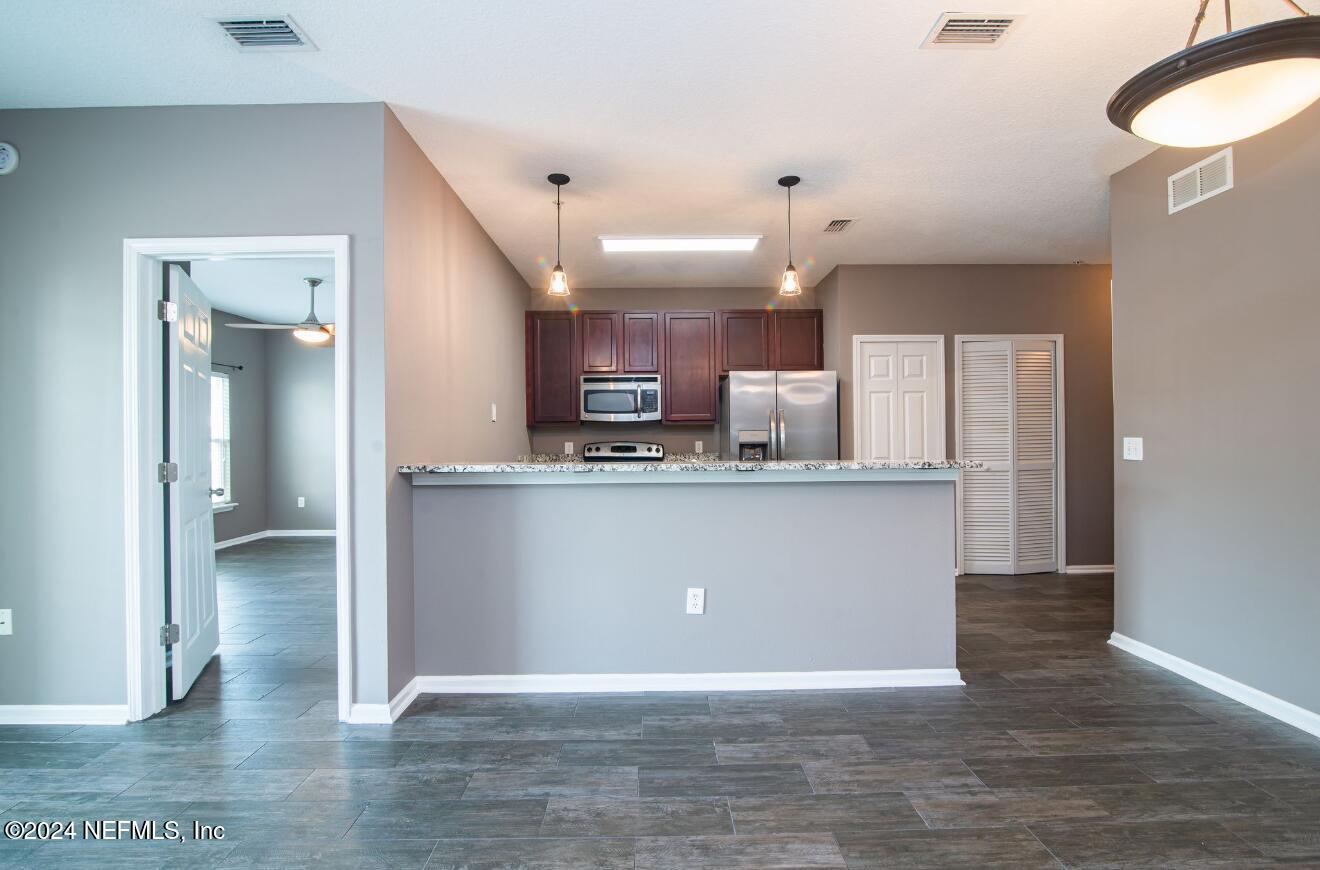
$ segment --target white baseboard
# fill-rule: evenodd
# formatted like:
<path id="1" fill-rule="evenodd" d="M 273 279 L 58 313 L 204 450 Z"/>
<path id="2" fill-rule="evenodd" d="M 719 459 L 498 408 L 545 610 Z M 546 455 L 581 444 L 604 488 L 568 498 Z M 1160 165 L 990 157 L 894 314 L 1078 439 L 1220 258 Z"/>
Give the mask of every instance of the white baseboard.
<path id="1" fill-rule="evenodd" d="M 1109 641 L 1111 645 L 1185 677 L 1203 686 L 1288 724 L 1320 738 L 1320 714 L 1301 707 L 1188 661 L 1118 633 L 1113 632 Z"/>
<path id="2" fill-rule="evenodd" d="M 0 705 L 0 725 L 75 725 L 98 724 L 126 724 L 129 720 L 128 705 Z"/>
<path id="3" fill-rule="evenodd" d="M 964 685 L 958 670 L 953 668 L 861 671 L 708 673 L 480 675 L 418 676 L 410 686 L 416 685 L 413 693 L 447 693 L 582 692 L 714 691 L 781 690 L 952 686 Z"/>
<path id="4" fill-rule="evenodd" d="M 1083 575 L 1092 574 L 1105 574 L 1114 573 L 1115 569 L 1115 565 L 1067 565 L 1062 573 Z"/>
<path id="5" fill-rule="evenodd" d="M 269 538 L 286 537 L 335 537 L 337 532 L 333 529 L 327 530 L 290 530 L 265 530 L 215 543 L 214 549 L 219 550 L 238 545 Z"/>
<path id="6" fill-rule="evenodd" d="M 221 541 L 217 541 L 214 546 L 215 551 L 251 542 L 263 539 L 269 536 L 269 531 L 261 531 Z"/>
<path id="7" fill-rule="evenodd" d="M 414 677 L 387 704 L 351 704 L 348 721 L 349 724 L 391 724 L 397 720 L 416 698 L 419 692 L 419 678 Z"/>

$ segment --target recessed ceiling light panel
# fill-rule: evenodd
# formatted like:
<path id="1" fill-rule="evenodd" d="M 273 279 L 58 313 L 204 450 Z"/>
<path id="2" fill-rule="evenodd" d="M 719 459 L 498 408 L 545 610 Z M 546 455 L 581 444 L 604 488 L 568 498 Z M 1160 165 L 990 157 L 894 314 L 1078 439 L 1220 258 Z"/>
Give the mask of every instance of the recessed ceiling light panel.
<path id="1" fill-rule="evenodd" d="M 614 253 L 633 252 L 749 252 L 755 249 L 762 236 L 758 235 L 735 235 L 713 236 L 682 235 L 660 236 L 611 236 L 603 235 L 599 237 L 604 252 Z"/>

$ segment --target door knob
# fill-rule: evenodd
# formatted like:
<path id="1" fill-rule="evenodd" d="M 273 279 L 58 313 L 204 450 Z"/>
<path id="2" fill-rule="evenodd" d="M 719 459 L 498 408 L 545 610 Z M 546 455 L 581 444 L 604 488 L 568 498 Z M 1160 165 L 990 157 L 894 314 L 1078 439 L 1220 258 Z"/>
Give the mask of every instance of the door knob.
<path id="1" fill-rule="evenodd" d="M 209 489 L 209 494 L 212 496 L 222 496 L 225 494 L 225 490 L 222 488 Z"/>

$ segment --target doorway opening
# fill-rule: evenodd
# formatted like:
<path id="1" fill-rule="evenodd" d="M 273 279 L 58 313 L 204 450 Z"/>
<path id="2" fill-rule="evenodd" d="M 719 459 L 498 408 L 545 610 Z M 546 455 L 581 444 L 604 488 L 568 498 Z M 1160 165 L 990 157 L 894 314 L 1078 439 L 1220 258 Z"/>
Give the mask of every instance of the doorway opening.
<path id="1" fill-rule="evenodd" d="M 126 485 L 125 520 L 129 719 L 141 720 L 182 699 L 250 699 L 260 689 L 220 691 L 219 686 L 237 673 L 252 670 L 252 684 L 297 699 L 346 721 L 351 707 L 351 532 L 349 456 L 349 273 L 347 236 L 125 240 L 124 341 Z"/>

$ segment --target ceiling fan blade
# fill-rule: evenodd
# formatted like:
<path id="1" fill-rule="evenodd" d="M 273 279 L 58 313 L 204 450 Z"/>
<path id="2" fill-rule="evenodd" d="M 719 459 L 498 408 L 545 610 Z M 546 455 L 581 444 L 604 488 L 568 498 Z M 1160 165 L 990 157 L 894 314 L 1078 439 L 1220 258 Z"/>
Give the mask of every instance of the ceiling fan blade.
<path id="1" fill-rule="evenodd" d="M 254 323 L 228 323 L 224 324 L 230 328 L 247 329 L 272 330 L 288 330 L 297 328 L 297 325 L 270 324 Z"/>

